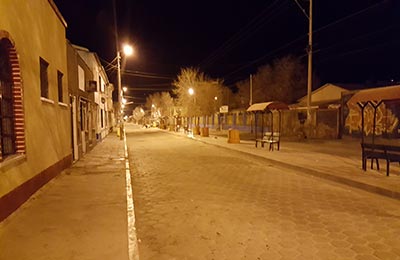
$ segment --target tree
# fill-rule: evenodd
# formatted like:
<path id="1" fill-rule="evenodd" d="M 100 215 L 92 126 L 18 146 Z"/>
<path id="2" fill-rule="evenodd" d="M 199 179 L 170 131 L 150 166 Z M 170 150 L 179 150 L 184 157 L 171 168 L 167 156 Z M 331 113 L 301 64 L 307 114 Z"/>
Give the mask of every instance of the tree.
<path id="1" fill-rule="evenodd" d="M 300 59 L 292 56 L 286 56 L 276 60 L 271 64 L 264 65 L 258 68 L 257 72 L 253 75 L 252 90 L 253 103 L 256 103 L 270 101 L 281 101 L 289 104 L 294 102 L 299 98 L 305 95 L 307 89 L 306 86 L 306 68 L 300 61 Z M 238 98 L 243 107 L 248 106 L 250 98 L 249 92 L 250 84 L 249 80 L 244 80 L 236 83 L 238 90 Z"/>
<path id="2" fill-rule="evenodd" d="M 157 121 L 161 118 L 169 117 L 173 115 L 173 110 L 174 102 L 172 98 L 168 92 L 159 92 L 152 94 L 147 97 L 145 106 L 150 110 L 151 110 L 151 117 L 152 119 Z"/>
<path id="3" fill-rule="evenodd" d="M 137 107 L 133 110 L 132 114 L 133 118 L 136 120 L 136 123 L 140 123 L 138 122 L 144 117 L 145 113 L 142 107 Z"/>
<path id="4" fill-rule="evenodd" d="M 205 74 L 194 68 L 182 68 L 177 78 L 173 83 L 176 88 L 174 91 L 177 96 L 177 104 L 181 107 L 182 115 L 185 116 L 196 116 L 211 115 L 217 111 L 221 105 L 222 97 L 223 82 L 218 79 L 213 79 L 205 75 Z M 190 88 L 194 92 L 189 93 Z"/>

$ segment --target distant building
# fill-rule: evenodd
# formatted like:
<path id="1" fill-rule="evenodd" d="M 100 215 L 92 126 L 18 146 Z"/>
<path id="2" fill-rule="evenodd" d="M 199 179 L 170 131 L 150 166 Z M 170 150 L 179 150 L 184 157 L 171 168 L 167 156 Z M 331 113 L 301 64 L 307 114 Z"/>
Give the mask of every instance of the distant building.
<path id="1" fill-rule="evenodd" d="M 94 146 L 97 142 L 106 137 L 113 125 L 113 111 L 112 96 L 113 86 L 109 82 L 104 69 L 101 64 L 97 55 L 86 48 L 75 45 L 67 42 L 69 90 L 70 94 L 72 126 L 72 137 L 74 160 L 78 160 L 84 154 Z"/>
<path id="2" fill-rule="evenodd" d="M 84 61 L 92 72 L 92 76 L 87 83 L 89 84 L 85 90 L 94 94 L 94 115 L 93 113 L 95 123 L 93 125 L 92 132 L 93 130 L 97 140 L 101 140 L 103 138 L 109 133 L 110 127 L 112 127 L 112 119 L 111 115 L 113 111 L 111 110 L 109 104 L 111 100 L 112 103 L 112 93 L 113 87 L 111 86 L 106 73 L 103 67 L 97 54 L 88 50 L 88 49 L 79 46 L 73 45 L 79 55 Z"/>
<path id="3" fill-rule="evenodd" d="M 0 5 L 1 14 L 0 19 L 0 80 L 1 92 L 0 163 L 0 221 L 6 217 L 23 203 L 43 185 L 72 163 L 71 135 L 71 124 L 68 91 L 66 38 L 66 23 L 52 0 L 18 0 L 1 0 Z"/>
<path id="4" fill-rule="evenodd" d="M 335 105 L 340 104 L 341 96 L 342 92 L 348 91 L 347 89 L 341 86 L 329 83 L 328 83 L 311 92 L 311 106 L 322 108 L 326 108 L 330 105 Z M 300 98 L 297 103 L 291 106 L 292 107 L 307 107 L 307 96 L 303 96 L 305 97 Z"/>

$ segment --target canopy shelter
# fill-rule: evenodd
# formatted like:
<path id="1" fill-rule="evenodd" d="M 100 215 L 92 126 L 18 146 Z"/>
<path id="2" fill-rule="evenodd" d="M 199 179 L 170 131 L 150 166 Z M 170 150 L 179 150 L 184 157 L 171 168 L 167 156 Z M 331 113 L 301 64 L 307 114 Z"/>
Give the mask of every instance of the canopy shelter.
<path id="1" fill-rule="evenodd" d="M 361 138 L 362 138 L 361 142 L 364 143 L 364 113 L 365 109 L 369 104 L 374 108 L 373 126 L 372 143 L 374 143 L 375 139 L 376 124 L 377 110 L 380 105 L 384 102 L 387 101 L 400 100 L 400 86 L 389 86 L 391 87 L 386 87 L 370 89 L 360 91 L 356 93 L 349 99 L 348 104 L 357 104 L 361 109 Z"/>
<path id="2" fill-rule="evenodd" d="M 247 110 L 249 112 L 253 112 L 255 115 L 255 121 L 254 119 L 255 125 L 255 139 L 257 139 L 257 114 L 259 113 L 262 115 L 261 130 L 261 138 L 263 137 L 264 133 L 264 116 L 263 116 L 266 112 L 271 114 L 271 132 L 273 135 L 273 111 L 278 111 L 279 113 L 279 119 L 278 132 L 281 132 L 281 110 L 285 110 L 289 109 L 288 105 L 282 102 L 278 101 L 272 101 L 270 102 L 256 103 L 250 106 Z"/>

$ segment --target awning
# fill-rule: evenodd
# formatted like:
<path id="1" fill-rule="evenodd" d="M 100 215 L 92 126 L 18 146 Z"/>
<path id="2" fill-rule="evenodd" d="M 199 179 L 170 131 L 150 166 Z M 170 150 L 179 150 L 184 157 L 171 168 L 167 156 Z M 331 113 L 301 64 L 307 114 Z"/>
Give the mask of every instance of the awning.
<path id="1" fill-rule="evenodd" d="M 249 112 L 263 111 L 274 110 L 285 110 L 289 109 L 288 105 L 282 102 L 276 101 L 272 101 L 270 102 L 256 103 L 250 106 L 247 110 Z"/>
<path id="2" fill-rule="evenodd" d="M 400 101 L 400 85 L 396 86 L 378 88 L 361 90 L 353 95 L 349 100 L 347 103 L 350 104 L 355 104 L 359 102 L 377 101 L 378 102 L 384 100 L 395 100 L 399 99 Z"/>

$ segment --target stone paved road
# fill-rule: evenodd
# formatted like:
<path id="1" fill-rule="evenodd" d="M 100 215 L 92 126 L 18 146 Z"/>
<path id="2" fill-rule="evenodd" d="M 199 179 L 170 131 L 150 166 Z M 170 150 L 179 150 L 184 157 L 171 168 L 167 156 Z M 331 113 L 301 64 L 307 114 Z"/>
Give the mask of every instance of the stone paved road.
<path id="1" fill-rule="evenodd" d="M 132 174 L 140 259 L 290 259 L 400 259 L 400 203 L 394 200 L 343 186 L 272 165 L 260 159 L 255 159 L 248 155 L 194 141 L 187 138 L 156 131 L 142 130 L 129 133 L 127 138 Z"/>

